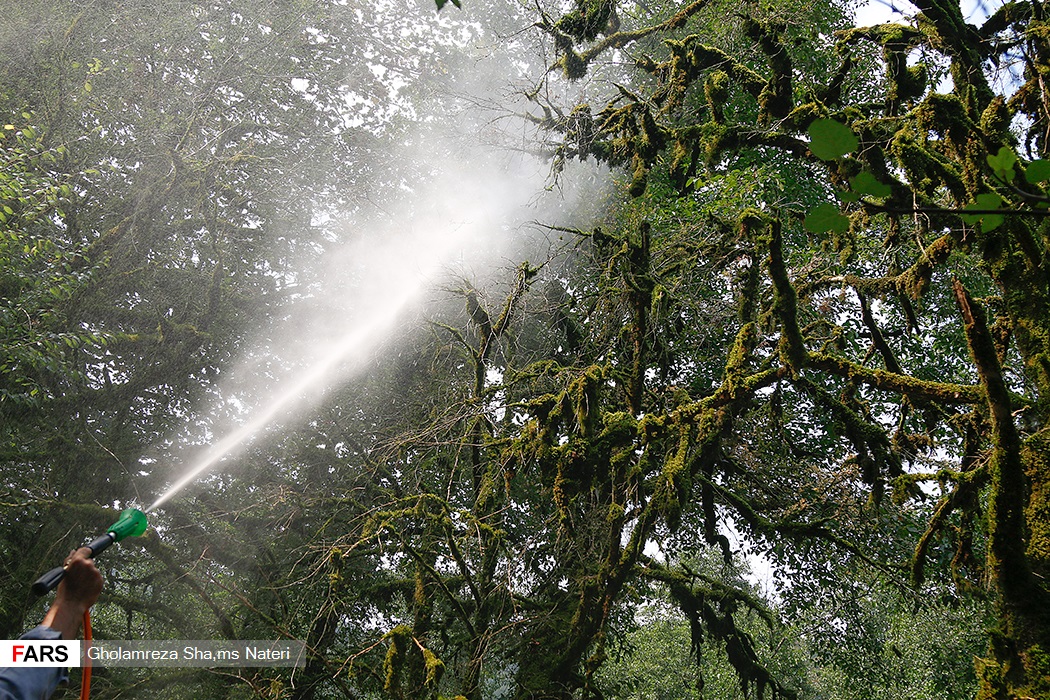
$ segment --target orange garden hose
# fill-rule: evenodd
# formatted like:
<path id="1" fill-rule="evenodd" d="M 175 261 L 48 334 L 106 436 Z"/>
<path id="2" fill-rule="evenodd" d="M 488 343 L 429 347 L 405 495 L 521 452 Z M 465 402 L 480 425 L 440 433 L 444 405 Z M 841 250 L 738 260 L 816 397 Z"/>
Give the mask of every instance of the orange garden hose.
<path id="1" fill-rule="evenodd" d="M 83 659 L 80 700 L 87 700 L 90 696 L 90 684 L 92 668 L 90 658 L 86 651 L 83 655 Z M 90 610 L 85 610 L 83 618 L 84 636 L 85 643 L 89 643 L 92 639 L 92 632 L 90 618 Z"/>

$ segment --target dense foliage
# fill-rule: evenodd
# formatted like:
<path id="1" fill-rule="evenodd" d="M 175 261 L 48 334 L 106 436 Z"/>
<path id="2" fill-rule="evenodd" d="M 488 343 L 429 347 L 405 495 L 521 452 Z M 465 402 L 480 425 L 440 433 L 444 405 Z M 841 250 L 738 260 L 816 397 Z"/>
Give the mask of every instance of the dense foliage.
<path id="1" fill-rule="evenodd" d="M 82 534 L 109 524 L 113 505 L 148 502 L 193 454 L 249 415 L 257 398 L 243 377 L 269 384 L 312 361 L 298 344 L 332 344 L 335 332 L 310 337 L 300 317 L 320 312 L 323 326 L 343 327 L 367 278 L 348 244 L 409 237 L 408 229 L 464 220 L 487 203 L 469 200 L 471 179 L 498 180 L 495 165 L 468 144 L 477 137 L 548 156 L 565 211 L 547 205 L 531 228 L 492 223 L 503 263 L 477 258 L 400 322 L 352 375 L 333 375 L 326 393 L 152 516 L 156 530 L 105 555 L 106 593 L 95 611 L 96 635 L 117 638 L 304 639 L 310 656 L 303 670 L 98 669 L 95 696 L 361 698 L 861 697 L 1050 698 L 1049 317 L 1045 74 L 1048 66 L 1043 5 L 1010 1 L 976 26 L 947 0 L 924 0 L 899 23 L 852 29 L 847 9 L 833 2 L 487 2 L 400 5 L 319 0 L 64 4 L 20 0 L 0 19 L 0 219 L 2 500 L 0 623 L 11 637 L 38 615 L 24 588 Z M 615 183 L 603 194 L 572 201 L 577 160 L 610 168 Z M 749 566 L 776 576 L 764 589 L 742 574 Z M 471 168 L 444 167 L 469 152 Z"/>

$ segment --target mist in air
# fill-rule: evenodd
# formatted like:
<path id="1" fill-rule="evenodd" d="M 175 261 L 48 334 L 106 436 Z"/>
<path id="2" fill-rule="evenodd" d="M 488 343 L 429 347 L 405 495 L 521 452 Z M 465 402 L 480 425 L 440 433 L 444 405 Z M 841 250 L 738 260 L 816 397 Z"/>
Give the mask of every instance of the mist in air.
<path id="1" fill-rule="evenodd" d="M 512 83 L 530 79 L 520 60 L 514 65 L 519 74 L 508 73 L 509 59 L 500 53 L 505 42 L 475 21 L 468 9 L 453 15 L 449 10 L 429 16 L 436 38 L 461 56 L 460 71 L 445 77 L 443 94 L 427 95 L 435 114 L 428 114 L 408 97 L 412 90 L 411 75 L 388 73 L 388 104 L 369 103 L 366 118 L 354 112 L 362 106 L 349 101 L 344 125 L 359 129 L 379 112 L 389 115 L 371 130 L 396 130 L 396 144 L 377 155 L 385 177 L 399 181 L 395 197 L 388 191 L 380 198 L 332 196 L 334 201 L 315 201 L 310 227 L 322 234 L 287 269 L 273 275 L 282 300 L 277 310 L 245 344 L 239 358 L 224 369 L 165 451 L 177 456 L 171 465 L 145 457 L 143 468 L 169 485 L 146 510 L 156 509 L 210 474 L 230 470 L 235 477 L 236 458 L 248 444 L 266 449 L 265 440 L 304 423 L 327 393 L 355 379 L 381 359 L 384 342 L 409 319 L 427 316 L 426 302 L 467 284 L 478 285 L 512 277 L 519 262 L 542 263 L 552 251 L 546 225 L 560 225 L 583 204 L 593 205 L 604 180 L 600 173 L 567 179 L 577 184 L 571 193 L 552 179 L 550 163 L 543 155 L 524 152 L 520 144 L 529 142 L 529 127 L 514 111 L 521 112 Z M 298 80 L 293 87 L 309 100 L 309 84 Z"/>

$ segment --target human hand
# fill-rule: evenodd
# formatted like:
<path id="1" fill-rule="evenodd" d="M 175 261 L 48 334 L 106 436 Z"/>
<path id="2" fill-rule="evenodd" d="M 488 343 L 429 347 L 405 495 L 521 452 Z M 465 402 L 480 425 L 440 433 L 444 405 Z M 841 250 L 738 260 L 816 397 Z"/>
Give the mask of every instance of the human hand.
<path id="1" fill-rule="evenodd" d="M 69 639 L 75 638 L 79 632 L 84 613 L 97 601 L 103 586 L 102 576 L 91 557 L 92 551 L 86 547 L 70 552 L 64 563 L 66 569 L 65 574 L 56 591 L 55 600 L 44 619 L 43 624 L 61 632 L 63 638 Z"/>

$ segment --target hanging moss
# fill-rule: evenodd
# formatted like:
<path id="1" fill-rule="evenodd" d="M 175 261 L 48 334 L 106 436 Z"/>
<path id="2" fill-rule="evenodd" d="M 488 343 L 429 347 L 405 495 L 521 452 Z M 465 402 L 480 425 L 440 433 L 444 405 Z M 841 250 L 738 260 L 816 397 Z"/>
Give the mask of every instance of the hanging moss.
<path id="1" fill-rule="evenodd" d="M 600 416 L 598 400 L 598 388 L 604 377 L 604 369 L 598 365 L 593 365 L 587 369 L 567 387 L 566 391 L 571 403 L 576 426 L 581 436 L 585 438 L 594 435 L 596 426 Z"/>
<path id="2" fill-rule="evenodd" d="M 664 77 L 664 87 L 656 92 L 652 98 L 654 104 L 663 104 L 663 111 L 670 115 L 677 114 L 683 107 L 687 90 L 698 76 L 698 70 L 692 58 L 690 47 L 692 36 L 684 42 L 669 40 L 664 42 L 671 54 L 671 59 L 662 63 L 660 72 Z"/>
<path id="3" fill-rule="evenodd" d="M 926 90 L 928 78 L 925 65 L 921 63 L 910 68 L 907 64 L 907 58 L 911 51 L 925 39 L 923 33 L 912 27 L 893 23 L 885 23 L 871 27 L 855 28 L 839 33 L 839 50 L 844 53 L 849 46 L 861 40 L 869 40 L 882 46 L 887 78 L 886 105 L 887 113 L 893 115 L 899 113 L 900 107 L 921 97 Z"/>
<path id="4" fill-rule="evenodd" d="M 628 192 L 631 197 L 641 197 L 645 192 L 648 183 L 649 167 L 645 160 L 640 154 L 636 153 L 632 159 L 632 166 L 631 181 Z"/>
<path id="5" fill-rule="evenodd" d="M 392 697 L 403 697 L 400 690 L 401 678 L 412 636 L 412 631 L 410 627 L 403 625 L 390 630 L 386 636 L 390 643 L 384 662 L 385 679 L 384 684 L 384 691 Z"/>
<path id="6" fill-rule="evenodd" d="M 702 137 L 702 142 L 706 151 L 705 164 L 710 168 L 715 166 L 724 153 L 735 151 L 740 145 L 740 135 L 738 127 L 708 122 Z"/>
<path id="7" fill-rule="evenodd" d="M 771 72 L 770 76 L 763 86 L 757 98 L 760 110 L 760 122 L 766 124 L 786 117 L 793 109 L 792 80 L 792 63 L 790 57 L 779 36 L 784 26 L 769 23 L 759 22 L 745 16 L 744 29 L 749 38 L 756 42 L 767 57 Z"/>
<path id="8" fill-rule="evenodd" d="M 807 351 L 798 325 L 797 294 L 789 278 L 783 258 L 781 228 L 779 220 L 774 220 L 770 223 L 769 266 L 770 273 L 775 289 L 774 306 L 780 321 L 781 335 L 779 350 L 782 361 L 790 370 L 793 376 L 797 376 L 807 360 Z"/>
<path id="9" fill-rule="evenodd" d="M 723 380 L 723 387 L 730 392 L 734 392 L 740 381 L 747 375 L 747 365 L 756 342 L 757 336 L 757 326 L 752 322 L 744 324 L 738 332 L 728 355 Z"/>
<path id="10" fill-rule="evenodd" d="M 1001 665 L 991 659 L 975 657 L 974 662 L 978 685 L 978 691 L 974 700 L 1011 700 L 1006 690 L 1006 685 Z"/>
<path id="11" fill-rule="evenodd" d="M 747 66 L 736 61 L 728 54 L 720 49 L 695 42 L 693 49 L 693 62 L 698 70 L 719 69 L 728 73 L 734 83 L 756 98 L 760 95 L 766 84 L 766 80 L 756 72 Z"/>
<path id="12" fill-rule="evenodd" d="M 433 694 L 437 693 L 438 686 L 445 670 L 445 663 L 435 655 L 429 648 L 423 647 L 422 652 L 424 662 L 425 674 L 425 688 Z"/>
<path id="13" fill-rule="evenodd" d="M 982 113 L 979 126 L 986 138 L 991 142 L 1003 141 L 1008 142 L 1014 138 L 1009 134 L 1009 128 L 1012 117 L 1011 112 L 1002 96 L 997 95 Z"/>
<path id="14" fill-rule="evenodd" d="M 948 159 L 927 148 L 925 139 L 918 136 L 910 125 L 900 129 L 894 136 L 890 146 L 891 154 L 904 169 L 913 188 L 927 197 L 935 198 L 941 185 L 947 187 L 952 196 L 957 202 L 964 203 L 970 201 L 969 191 L 961 173 Z"/>
<path id="15" fill-rule="evenodd" d="M 563 52 L 560 61 L 564 74 L 569 81 L 574 82 L 582 79 L 586 76 L 587 68 L 587 64 L 580 55 L 571 48 Z"/>
<path id="16" fill-rule="evenodd" d="M 679 431 L 677 448 L 665 459 L 659 484 L 653 496 L 653 509 L 663 516 L 668 526 L 674 532 L 680 525 L 684 498 L 692 486 L 689 476 L 688 462 L 692 438 L 692 425 L 679 426 Z"/>
<path id="17" fill-rule="evenodd" d="M 689 144 L 682 139 L 675 140 L 671 155 L 671 162 L 669 168 L 671 179 L 677 189 L 681 191 L 685 188 L 687 167 L 689 163 L 689 157 L 690 153 Z"/>
<path id="18" fill-rule="evenodd" d="M 575 9 L 565 14 L 556 22 L 555 27 L 560 31 L 565 33 L 579 41 L 593 41 L 601 34 L 610 28 L 610 21 L 613 15 L 615 4 L 613 0 L 576 0 Z"/>
<path id="19" fill-rule="evenodd" d="M 780 684 L 762 663 L 755 650 L 753 637 L 737 626 L 734 615 L 745 598 L 733 589 L 723 586 L 704 587 L 683 577 L 667 577 L 671 596 L 690 624 L 691 651 L 699 665 L 701 658 L 700 651 L 705 639 L 709 638 L 723 645 L 728 659 L 739 679 L 743 697 L 764 698 L 767 690 L 771 691 L 773 700 L 795 698 L 797 692 Z"/>
<path id="20" fill-rule="evenodd" d="M 729 98 L 729 76 L 724 70 L 713 70 L 706 78 L 704 84 L 704 93 L 714 122 L 721 124 L 725 123 L 725 106 Z"/>
<path id="21" fill-rule="evenodd" d="M 930 132 L 939 134 L 954 156 L 954 160 L 962 166 L 961 174 L 968 185 L 968 192 L 973 195 L 980 179 L 979 173 L 973 170 L 983 164 L 974 162 L 970 150 L 973 146 L 971 135 L 977 131 L 977 124 L 969 117 L 966 107 L 960 98 L 953 94 L 931 93 L 913 111 L 917 127 L 922 132 Z M 981 144 L 978 149 L 984 154 L 984 148 Z"/>

